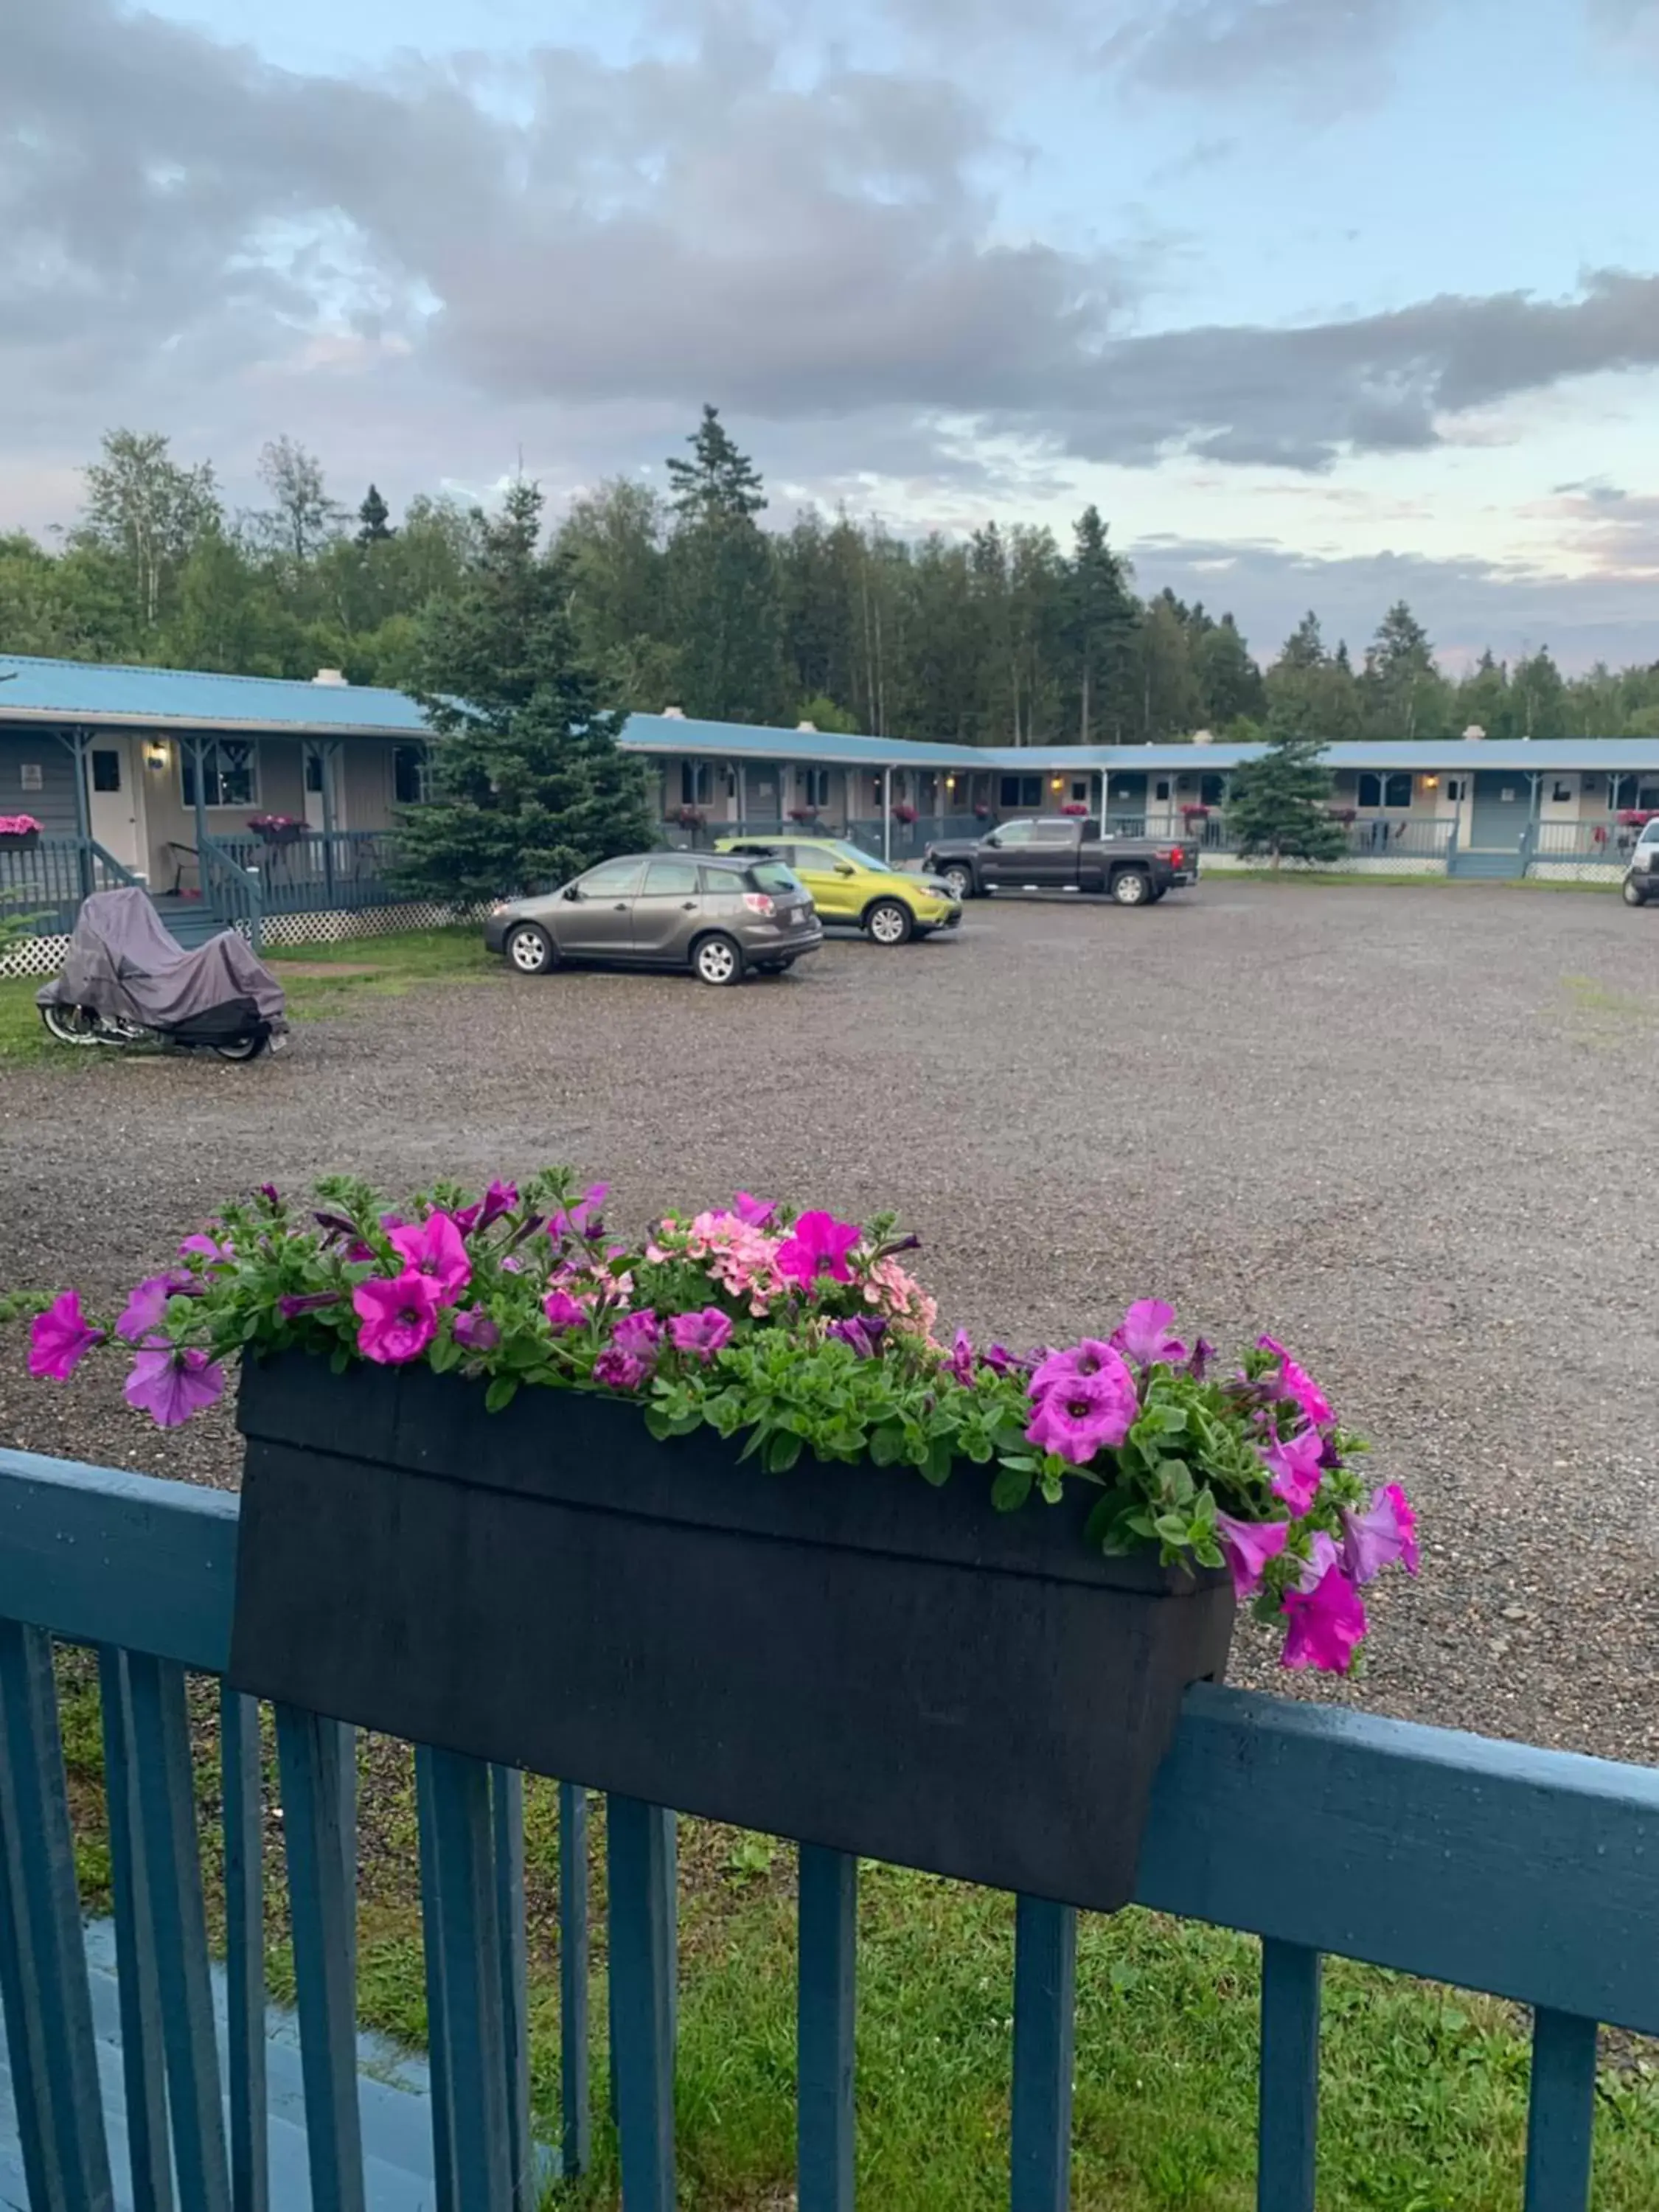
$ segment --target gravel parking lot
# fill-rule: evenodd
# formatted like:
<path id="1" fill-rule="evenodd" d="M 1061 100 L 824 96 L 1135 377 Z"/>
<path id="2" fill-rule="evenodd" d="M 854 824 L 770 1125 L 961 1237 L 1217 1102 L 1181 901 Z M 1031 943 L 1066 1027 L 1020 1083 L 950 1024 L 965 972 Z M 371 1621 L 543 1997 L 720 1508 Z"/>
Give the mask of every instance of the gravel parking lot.
<path id="1" fill-rule="evenodd" d="M 961 936 L 890 952 L 836 942 L 790 977 L 719 993 L 678 979 L 594 974 L 433 987 L 301 1027 L 285 1058 L 242 1069 L 205 1060 L 61 1057 L 0 1075 L 0 1284 L 79 1284 L 112 1299 L 232 1189 L 351 1168 L 398 1189 L 442 1174 L 476 1177 L 568 1159 L 613 1182 L 613 1219 L 744 1188 L 815 1200 L 854 1216 L 893 1203 L 924 1237 L 923 1267 L 950 1322 L 1024 1342 L 1073 1335 L 1153 1291 L 1224 1345 L 1261 1327 L 1285 1338 L 1419 1499 L 1425 1537 L 1423 1579 L 1382 1599 L 1368 1677 L 1346 1694 L 1380 1711 L 1646 1760 L 1659 1755 L 1651 1654 L 1659 1642 L 1659 1499 L 1650 1427 L 1659 1370 L 1643 1204 L 1659 1049 L 1659 921 L 1604 897 L 1449 885 L 1328 890 L 1210 880 L 1199 893 L 1137 914 L 1056 901 L 971 906 Z M 0 1361 L 0 1437 L 33 1449 L 230 1484 L 236 1451 L 228 1420 L 165 1438 L 124 1408 L 112 1367 L 61 1391 L 26 1381 L 17 1334 Z M 1235 1680 L 1273 1681 L 1262 1638 L 1242 1628 Z"/>

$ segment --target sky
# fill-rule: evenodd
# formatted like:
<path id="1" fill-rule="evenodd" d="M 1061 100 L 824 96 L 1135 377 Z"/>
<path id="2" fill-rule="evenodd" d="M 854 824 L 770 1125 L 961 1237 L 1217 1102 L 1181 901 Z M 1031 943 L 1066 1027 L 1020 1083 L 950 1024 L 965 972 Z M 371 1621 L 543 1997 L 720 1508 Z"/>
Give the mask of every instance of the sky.
<path id="1" fill-rule="evenodd" d="M 1083 505 L 1096 502 L 1140 585 L 1234 610 L 1257 653 L 1269 657 L 1309 606 L 1358 648 L 1392 599 L 1409 599 L 1449 665 L 1547 647 L 1567 668 L 1659 658 L 1659 0 L 0 0 L 0 530 L 69 523 L 102 430 L 166 430 L 181 459 L 210 459 L 232 503 L 256 504 L 258 448 L 280 432 L 318 452 L 337 495 L 355 504 L 371 477 L 395 506 L 422 489 L 486 502 L 520 466 L 559 501 L 618 471 L 656 477 L 708 400 L 766 473 L 773 520 L 840 500 L 905 533 L 1020 520 L 1066 534 Z"/>

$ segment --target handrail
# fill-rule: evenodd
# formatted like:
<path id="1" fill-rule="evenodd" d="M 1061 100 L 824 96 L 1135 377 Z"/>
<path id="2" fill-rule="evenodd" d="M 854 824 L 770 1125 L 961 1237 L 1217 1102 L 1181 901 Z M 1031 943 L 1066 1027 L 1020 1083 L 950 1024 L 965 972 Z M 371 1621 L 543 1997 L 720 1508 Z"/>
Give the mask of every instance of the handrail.
<path id="1" fill-rule="evenodd" d="M 1659 1923 L 1652 1875 L 1659 1859 L 1659 1771 L 1211 1686 L 1187 1697 L 1176 1742 L 1158 1778 L 1136 1895 L 1147 1907 L 1253 1933 L 1264 1942 L 1261 2168 L 1267 2203 L 1310 2209 L 1320 1954 L 1328 1952 L 1489 1992 L 1536 2010 L 1528 2205 L 1583 2205 L 1595 2098 L 1595 2022 L 1659 2033 Z M 239 1511 L 234 1497 L 145 1476 L 0 1450 L 0 1979 L 20 2106 L 76 2149 L 89 2185 L 35 2195 L 41 2207 L 99 2202 L 102 2119 L 83 2089 L 91 2045 L 52 1674 L 50 1638 L 97 1645 L 106 1683 L 106 1746 L 124 1763 L 110 1790 L 117 1926 L 151 1962 L 161 1996 L 165 2053 L 176 2148 L 213 2167 L 220 2106 L 210 2033 L 192 2044 L 185 2016 L 205 1997 L 205 1932 L 191 1806 L 182 1670 L 222 1674 L 228 1657 Z M 511 2212 L 527 2145 L 523 2102 L 522 1872 L 515 1778 L 453 1753 L 418 1751 L 436 2130 L 461 2170 L 451 2203 Z M 351 1731 L 286 1708 L 276 1716 L 314 2194 L 319 2203 L 362 2203 L 349 1984 L 349 1799 L 342 1795 Z M 672 1815 L 612 1798 L 610 1816 L 613 2067 L 628 2203 L 672 2206 Z M 850 2173 L 851 1948 L 856 1936 L 855 1860 L 804 1848 L 801 1898 L 802 2209 L 829 2205 Z M 1069 2135 L 1070 1968 L 1075 1919 L 1066 1907 L 1021 1899 L 1016 1958 L 1013 2154 L 1017 2204 L 1062 2205 Z M 562 1972 L 568 2044 L 583 2019 L 587 1940 L 580 1884 L 566 1893 Z M 231 1940 L 233 1985 L 259 1972 L 259 1885 L 250 1877 Z M 226 1787 L 227 1849 L 258 1853 L 258 1791 Z M 252 1756 L 252 1708 L 225 1692 L 228 1760 Z M 143 1856 L 129 1861 L 116 1782 L 137 1789 Z M 231 2109 L 249 2121 L 246 2051 L 232 2041 Z M 585 2086 L 563 2116 L 574 2165 L 586 2140 Z M 585 1816 L 580 1788 L 561 1790 L 568 1851 Z"/>
<path id="2" fill-rule="evenodd" d="M 226 927 L 243 927 L 255 952 L 262 950 L 264 902 L 258 876 L 241 864 L 234 852 L 208 835 L 200 838 L 198 851 L 201 895 L 218 921 Z"/>

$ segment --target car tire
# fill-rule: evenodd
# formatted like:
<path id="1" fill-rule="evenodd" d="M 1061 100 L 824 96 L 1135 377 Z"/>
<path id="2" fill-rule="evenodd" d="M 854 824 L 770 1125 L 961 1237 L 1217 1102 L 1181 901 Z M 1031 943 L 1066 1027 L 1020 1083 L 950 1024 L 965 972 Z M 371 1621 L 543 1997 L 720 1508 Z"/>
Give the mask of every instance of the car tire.
<path id="1" fill-rule="evenodd" d="M 1143 868 L 1126 868 L 1115 872 L 1110 882 L 1110 896 L 1115 902 L 1125 907 L 1138 907 L 1149 902 L 1152 891 L 1151 878 Z"/>
<path id="2" fill-rule="evenodd" d="M 1645 903 L 1647 896 L 1645 887 L 1638 884 L 1632 878 L 1626 877 L 1622 883 L 1621 890 L 1624 903 L 1638 908 Z"/>
<path id="3" fill-rule="evenodd" d="M 885 948 L 895 948 L 906 943 L 913 934 L 914 922 L 908 909 L 894 898 L 876 901 L 864 915 L 862 925 L 866 934 L 875 943 Z"/>
<path id="4" fill-rule="evenodd" d="M 514 928 L 506 939 L 505 950 L 508 963 L 515 972 L 530 977 L 550 973 L 557 963 L 556 951 L 550 935 L 537 924 L 522 924 Z"/>
<path id="5" fill-rule="evenodd" d="M 744 960 L 740 947 L 730 936 L 716 933 L 701 939 L 693 949 L 690 961 L 693 971 L 700 981 L 715 988 L 733 985 L 744 979 Z"/>
<path id="6" fill-rule="evenodd" d="M 971 870 L 960 866 L 951 866 L 942 872 L 941 879 L 951 890 L 953 896 L 959 902 L 963 902 L 978 895 Z"/>

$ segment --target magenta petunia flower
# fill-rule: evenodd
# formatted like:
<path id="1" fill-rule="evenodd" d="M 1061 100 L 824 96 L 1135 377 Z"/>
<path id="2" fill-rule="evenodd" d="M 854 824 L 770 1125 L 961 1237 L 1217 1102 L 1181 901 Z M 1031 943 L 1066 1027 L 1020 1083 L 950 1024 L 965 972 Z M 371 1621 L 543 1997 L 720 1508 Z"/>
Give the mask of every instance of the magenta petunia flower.
<path id="1" fill-rule="evenodd" d="M 790 1236 L 776 1251 L 776 1267 L 785 1277 L 807 1287 L 822 1273 L 844 1284 L 853 1279 L 846 1258 L 863 1234 L 860 1225 L 838 1222 L 828 1212 L 814 1211 L 799 1216 Z"/>
<path id="2" fill-rule="evenodd" d="M 167 1301 L 175 1293 L 201 1290 L 202 1286 L 197 1277 L 179 1269 L 146 1279 L 135 1287 L 116 1325 L 117 1334 L 131 1343 L 138 1344 L 157 1328 L 165 1316 Z"/>
<path id="3" fill-rule="evenodd" d="M 1114 1347 L 1142 1365 L 1161 1362 L 1177 1365 L 1188 1358 L 1188 1346 L 1173 1334 L 1174 1308 L 1161 1300 L 1144 1299 L 1131 1304 L 1110 1340 Z"/>
<path id="4" fill-rule="evenodd" d="M 1275 1438 L 1261 1450 L 1261 1456 L 1272 1476 L 1270 1489 L 1290 1506 L 1292 1516 L 1299 1518 L 1310 1510 L 1322 1481 L 1324 1440 L 1314 1430 L 1306 1430 L 1285 1443 Z"/>
<path id="5" fill-rule="evenodd" d="M 442 1303 L 452 1304 L 471 1280 L 471 1267 L 460 1230 L 449 1214 L 440 1210 L 433 1212 L 420 1224 L 399 1224 L 390 1229 L 390 1242 L 406 1263 L 406 1268 L 432 1279 L 438 1285 Z"/>
<path id="6" fill-rule="evenodd" d="M 574 1297 L 562 1290 L 553 1290 L 544 1299 L 544 1312 L 555 1334 L 562 1334 L 585 1325 L 588 1318 L 586 1309 Z"/>
<path id="7" fill-rule="evenodd" d="M 1252 1597 L 1260 1588 L 1266 1565 L 1283 1552 L 1291 1529 L 1288 1522 L 1247 1522 L 1224 1513 L 1217 1513 L 1216 1525 L 1232 1577 L 1236 1596 L 1241 1603 Z"/>
<path id="8" fill-rule="evenodd" d="M 826 1333 L 830 1338 L 847 1343 L 861 1359 L 876 1357 L 880 1346 L 880 1339 L 887 1325 L 885 1316 L 868 1315 L 835 1320 L 830 1323 Z"/>
<path id="9" fill-rule="evenodd" d="M 490 1182 L 482 1200 L 468 1207 L 457 1210 L 453 1217 L 463 1237 L 483 1232 L 519 1204 L 519 1193 L 515 1184 L 496 1179 Z"/>
<path id="10" fill-rule="evenodd" d="M 31 1323 L 27 1367 L 29 1374 L 36 1379 L 67 1380 L 85 1354 L 105 1339 L 105 1333 L 89 1324 L 81 1312 L 77 1292 L 71 1290 L 60 1294 L 46 1310 L 35 1316 Z"/>
<path id="11" fill-rule="evenodd" d="M 669 1322 L 669 1332 L 674 1348 L 706 1362 L 729 1342 L 733 1329 L 731 1319 L 723 1310 L 710 1306 L 699 1312 L 677 1315 Z M 621 1343 L 621 1328 L 617 1331 L 617 1342 Z"/>
<path id="12" fill-rule="evenodd" d="M 234 1255 L 234 1248 L 228 1241 L 221 1242 L 210 1235 L 198 1232 L 184 1237 L 179 1247 L 179 1257 L 200 1257 L 211 1263 L 231 1259 Z"/>
<path id="13" fill-rule="evenodd" d="M 762 1201 L 745 1191 L 735 1194 L 732 1211 L 741 1222 L 752 1228 L 764 1230 L 772 1227 L 777 1211 L 776 1202 Z"/>
<path id="14" fill-rule="evenodd" d="M 157 1342 L 139 1350 L 123 1390 L 128 1404 L 149 1413 L 158 1426 L 174 1427 L 218 1400 L 224 1389 L 223 1368 L 199 1347 L 177 1347 Z"/>
<path id="15" fill-rule="evenodd" d="M 556 1242 L 568 1236 L 586 1239 L 596 1238 L 602 1234 L 601 1208 L 609 1192 L 609 1184 L 597 1183 L 588 1188 L 579 1202 L 568 1211 L 556 1213 L 549 1223 L 550 1232 Z"/>
<path id="16" fill-rule="evenodd" d="M 1345 1674 L 1368 1626 L 1363 1600 L 1339 1563 L 1328 1567 L 1312 1590 L 1293 1589 L 1286 1592 L 1281 1609 L 1288 1623 L 1281 1664 L 1289 1668 L 1310 1668 Z"/>
<path id="17" fill-rule="evenodd" d="M 977 1361 L 971 1339 L 964 1329 L 957 1329 L 948 1363 L 955 1381 L 965 1387 L 972 1384 L 977 1368 Z"/>
<path id="18" fill-rule="evenodd" d="M 1075 1376 L 1104 1373 L 1127 1376 L 1127 1371 L 1121 1353 L 1112 1343 L 1099 1340 L 1085 1340 L 1068 1349 L 1046 1351 L 1036 1366 L 1028 1389 L 1034 1398 Z"/>
<path id="19" fill-rule="evenodd" d="M 1269 1352 L 1279 1360 L 1279 1394 L 1295 1401 L 1310 1424 L 1317 1426 L 1328 1425 L 1335 1419 L 1334 1411 L 1321 1389 L 1275 1339 L 1265 1334 L 1257 1340 L 1257 1348 Z"/>
<path id="20" fill-rule="evenodd" d="M 1078 1465 L 1086 1465 L 1102 1449 L 1115 1447 L 1124 1441 L 1139 1410 L 1134 1384 L 1121 1358 L 1112 1353 L 1113 1368 L 1103 1366 L 1091 1372 L 1074 1371 L 1067 1377 L 1055 1379 L 1036 1400 L 1033 1419 L 1025 1432 L 1026 1439 L 1042 1449 L 1055 1453 Z"/>
<path id="21" fill-rule="evenodd" d="M 276 1301 L 278 1313 L 284 1320 L 292 1319 L 310 1312 L 320 1310 L 340 1303 L 343 1294 L 336 1290 L 310 1293 L 282 1295 Z"/>
<path id="22" fill-rule="evenodd" d="M 595 1380 L 611 1388 L 626 1390 L 637 1389 L 645 1381 L 649 1371 L 647 1363 L 637 1357 L 611 1346 L 604 1351 L 594 1363 L 592 1372 Z"/>
<path id="23" fill-rule="evenodd" d="M 612 1334 L 613 1344 L 623 1352 L 644 1360 L 654 1360 L 660 1348 L 662 1331 L 659 1318 L 653 1310 L 644 1309 L 626 1314 L 617 1323 Z"/>
<path id="24" fill-rule="evenodd" d="M 484 1352 L 493 1349 L 500 1343 L 501 1333 L 498 1325 L 488 1313 L 477 1309 L 466 1309 L 456 1310 L 453 1322 L 453 1331 L 455 1340 L 467 1349 Z"/>
<path id="25" fill-rule="evenodd" d="M 436 1334 L 439 1312 L 445 1300 L 437 1279 L 410 1267 L 394 1279 L 374 1279 L 359 1285 L 353 1292 L 352 1304 L 361 1321 L 356 1343 L 364 1358 L 380 1364 L 404 1364 L 418 1358 Z"/>
<path id="26" fill-rule="evenodd" d="M 1343 1556 L 1348 1575 L 1358 1586 L 1370 1583 L 1382 1569 L 1399 1559 L 1415 1576 L 1419 1565 L 1415 1534 L 1415 1514 L 1400 1485 L 1391 1484 L 1376 1489 L 1366 1510 L 1358 1513 L 1344 1507 L 1341 1516 L 1344 1532 Z"/>

